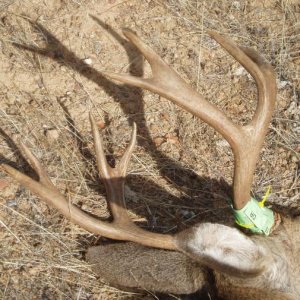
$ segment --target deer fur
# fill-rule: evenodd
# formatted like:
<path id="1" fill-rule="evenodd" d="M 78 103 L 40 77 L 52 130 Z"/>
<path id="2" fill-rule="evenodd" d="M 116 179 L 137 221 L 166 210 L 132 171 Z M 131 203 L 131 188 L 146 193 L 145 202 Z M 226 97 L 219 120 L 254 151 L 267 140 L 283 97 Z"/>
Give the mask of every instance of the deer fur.
<path id="1" fill-rule="evenodd" d="M 284 217 L 281 225 L 268 237 L 257 235 L 247 236 L 236 229 L 219 224 L 205 223 L 193 227 L 176 235 L 176 240 L 183 253 L 150 248 L 131 243 L 121 243 L 97 246 L 89 249 L 85 258 L 92 266 L 93 271 L 103 280 L 116 286 L 131 287 L 159 292 L 179 294 L 188 294 L 205 289 L 212 291 L 221 299 L 257 300 L 262 299 L 300 299 L 300 217 L 292 219 Z M 194 256 L 193 251 L 197 252 Z"/>

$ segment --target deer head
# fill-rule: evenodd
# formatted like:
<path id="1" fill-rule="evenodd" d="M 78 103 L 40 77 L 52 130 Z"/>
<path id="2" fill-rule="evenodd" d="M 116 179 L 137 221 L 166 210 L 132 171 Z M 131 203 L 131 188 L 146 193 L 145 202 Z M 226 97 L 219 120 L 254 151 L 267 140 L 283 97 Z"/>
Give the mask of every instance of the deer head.
<path id="1" fill-rule="evenodd" d="M 67 218 L 92 233 L 101 235 L 111 239 L 134 242 L 94 247 L 88 250 L 87 259 L 93 266 L 95 271 L 105 280 L 113 284 L 129 287 L 137 287 L 155 291 L 188 294 L 212 284 L 208 278 L 214 277 L 213 286 L 218 296 L 227 299 L 284 299 L 300 299 L 300 271 L 299 262 L 300 250 L 299 219 L 280 218 L 279 214 L 271 212 L 272 222 L 268 229 L 269 237 L 262 234 L 248 236 L 236 228 L 210 223 L 202 223 L 174 235 L 154 233 L 141 229 L 131 221 L 127 213 L 124 198 L 124 185 L 127 169 L 136 139 L 136 126 L 134 125 L 130 142 L 119 164 L 114 169 L 107 163 L 102 144 L 102 140 L 92 115 L 90 119 L 94 140 L 97 163 L 99 174 L 105 185 L 113 219 L 110 224 L 88 214 L 67 201 L 54 185 L 37 159 L 25 145 L 21 144 L 20 148 L 39 177 L 38 182 L 6 164 L 2 164 L 2 168 L 17 181 L 49 204 L 55 207 Z M 238 46 L 214 32 L 208 33 L 251 74 L 256 83 L 258 91 L 258 104 L 252 120 L 245 126 L 236 125 L 216 106 L 208 102 L 194 90 L 148 46 L 143 42 L 130 30 L 124 30 L 124 34 L 143 54 L 151 66 L 153 77 L 143 78 L 104 72 L 109 78 L 154 92 L 177 104 L 210 125 L 228 141 L 234 153 L 233 207 L 237 212 L 245 207 L 251 199 L 250 190 L 256 163 L 273 113 L 276 96 L 276 80 L 273 68 L 255 50 Z"/>

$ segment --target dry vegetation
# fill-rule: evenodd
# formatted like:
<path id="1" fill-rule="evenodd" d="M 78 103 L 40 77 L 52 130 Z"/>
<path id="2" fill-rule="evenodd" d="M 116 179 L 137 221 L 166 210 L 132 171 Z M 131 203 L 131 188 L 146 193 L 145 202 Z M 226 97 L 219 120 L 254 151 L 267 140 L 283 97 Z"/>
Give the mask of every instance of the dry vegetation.
<path id="1" fill-rule="evenodd" d="M 29 167 L 18 151 L 13 141 L 22 140 L 30 147 L 46 167 L 53 181 L 69 199 L 83 209 L 104 218 L 108 217 L 103 186 L 98 179 L 93 156 L 93 145 L 87 113 L 92 110 L 103 131 L 107 152 L 117 158 L 121 155 L 130 135 L 132 121 L 138 124 L 138 143 L 130 167 L 126 190 L 128 206 L 133 218 L 149 229 L 163 232 L 176 231 L 201 221 L 225 222 L 224 215 L 231 219 L 227 201 L 233 166 L 231 150 L 221 137 L 205 124 L 158 96 L 131 87 L 118 85 L 101 76 L 101 70 L 130 72 L 139 76 L 149 74 L 149 66 L 144 63 L 139 53 L 124 40 L 121 33 L 122 26 L 132 28 L 146 41 L 194 87 L 210 101 L 218 105 L 237 122 L 244 123 L 250 119 L 256 105 L 256 89 L 253 81 L 241 66 L 226 54 L 206 33 L 206 29 L 213 29 L 243 45 L 257 49 L 276 69 L 279 90 L 276 110 L 256 172 L 253 191 L 260 198 L 270 184 L 273 190 L 269 202 L 297 211 L 300 206 L 299 160 L 300 144 L 299 136 L 300 128 L 300 5 L 298 0 L 233 1 L 185 0 L 152 1 L 82 0 L 1 0 L 0 8 L 0 160 L 12 163 L 19 169 L 34 176 Z M 0 172 L 0 299 L 146 299 L 163 299 L 150 293 L 133 294 L 116 289 L 98 281 L 84 260 L 84 253 L 87 247 L 99 243 L 99 239 L 74 225 L 5 175 Z"/>

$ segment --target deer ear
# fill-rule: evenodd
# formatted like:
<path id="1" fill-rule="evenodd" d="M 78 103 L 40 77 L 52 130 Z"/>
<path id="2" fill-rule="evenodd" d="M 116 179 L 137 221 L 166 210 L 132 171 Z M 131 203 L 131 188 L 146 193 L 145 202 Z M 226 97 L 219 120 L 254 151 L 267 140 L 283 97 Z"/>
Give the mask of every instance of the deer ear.
<path id="1" fill-rule="evenodd" d="M 256 276 L 264 270 L 269 260 L 267 257 L 267 252 L 265 248 L 259 245 L 236 229 L 219 224 L 203 223 L 176 234 L 176 242 L 179 249 L 183 252 L 197 261 L 217 271 L 230 275 L 238 277 L 249 277 Z"/>

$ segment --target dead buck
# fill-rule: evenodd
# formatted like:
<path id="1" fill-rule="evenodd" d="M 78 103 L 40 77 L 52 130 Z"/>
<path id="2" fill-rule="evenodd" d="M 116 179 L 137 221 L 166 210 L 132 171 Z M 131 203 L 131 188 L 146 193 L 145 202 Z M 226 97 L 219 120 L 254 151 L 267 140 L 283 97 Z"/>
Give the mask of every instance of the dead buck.
<path id="1" fill-rule="evenodd" d="M 141 229 L 131 221 L 127 213 L 124 198 L 124 185 L 127 167 L 136 141 L 136 128 L 134 124 L 130 143 L 118 166 L 114 168 L 110 167 L 106 161 L 101 138 L 92 115 L 90 119 L 94 140 L 98 169 L 107 191 L 107 197 L 114 219 L 112 223 L 102 221 L 88 214 L 70 203 L 53 184 L 38 160 L 24 144 L 20 146 L 27 159 L 39 176 L 39 181 L 34 180 L 6 164 L 1 167 L 12 177 L 48 203 L 56 208 L 67 218 L 92 233 L 116 240 L 125 240 L 135 243 L 120 243 L 93 247 L 88 250 L 87 259 L 102 279 L 116 285 L 128 287 L 136 287 L 154 291 L 179 294 L 189 294 L 212 284 L 220 299 L 300 299 L 300 223 L 299 216 L 293 219 L 271 212 L 271 226 L 265 228 L 265 234 L 253 234 L 249 236 L 234 228 L 212 223 L 202 223 L 174 235 L 154 233 Z M 256 163 L 271 119 L 276 97 L 276 79 L 272 66 L 268 63 L 254 50 L 238 46 L 214 32 L 208 33 L 238 61 L 242 64 L 255 80 L 258 91 L 258 104 L 252 120 L 245 126 L 236 125 L 216 106 L 208 102 L 194 90 L 148 46 L 129 30 L 124 30 L 124 34 L 141 52 L 151 65 L 153 78 L 138 78 L 133 76 L 103 73 L 112 79 L 154 92 L 172 101 L 209 124 L 228 141 L 233 151 L 235 161 L 233 191 L 233 207 L 237 212 L 246 207 L 251 200 L 250 190 Z"/>

